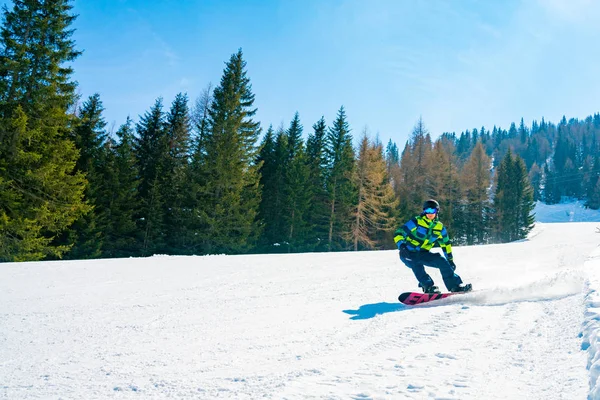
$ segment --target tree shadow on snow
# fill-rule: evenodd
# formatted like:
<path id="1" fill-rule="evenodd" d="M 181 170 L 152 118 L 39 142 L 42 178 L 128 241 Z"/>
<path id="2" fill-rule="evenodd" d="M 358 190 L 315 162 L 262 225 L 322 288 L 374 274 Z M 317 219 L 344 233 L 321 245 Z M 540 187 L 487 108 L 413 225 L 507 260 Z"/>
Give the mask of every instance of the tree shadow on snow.
<path id="1" fill-rule="evenodd" d="M 382 302 L 378 303 L 361 305 L 358 310 L 343 310 L 344 313 L 354 316 L 349 319 L 356 320 L 369 319 L 374 317 L 377 315 L 404 310 L 408 307 L 404 304 L 398 303 L 391 303 Z"/>

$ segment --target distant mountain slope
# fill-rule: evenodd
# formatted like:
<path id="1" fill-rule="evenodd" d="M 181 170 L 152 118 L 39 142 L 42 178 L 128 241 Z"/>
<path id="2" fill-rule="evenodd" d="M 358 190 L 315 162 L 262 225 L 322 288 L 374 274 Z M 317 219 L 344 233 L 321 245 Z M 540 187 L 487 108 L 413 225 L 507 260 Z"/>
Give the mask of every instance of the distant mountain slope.
<path id="1" fill-rule="evenodd" d="M 536 222 L 550 223 L 565 222 L 600 222 L 600 210 L 593 210 L 585 207 L 583 201 L 574 201 L 551 205 L 548 205 L 538 201 L 536 204 L 534 211 L 536 215 Z"/>

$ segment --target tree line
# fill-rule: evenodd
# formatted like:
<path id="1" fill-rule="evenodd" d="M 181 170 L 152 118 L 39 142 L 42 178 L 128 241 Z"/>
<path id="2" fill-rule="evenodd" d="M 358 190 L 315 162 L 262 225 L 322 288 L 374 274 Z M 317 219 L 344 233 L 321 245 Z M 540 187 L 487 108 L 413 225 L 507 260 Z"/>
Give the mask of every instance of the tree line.
<path id="1" fill-rule="evenodd" d="M 255 117 L 254 95 L 241 48 L 228 59 L 218 86 L 209 85 L 193 102 L 182 92 L 167 105 L 161 97 L 135 122 L 129 117 L 113 135 L 107 132 L 100 95 L 94 94 L 80 103 L 69 64 L 81 54 L 76 48 L 71 27 L 74 18 L 69 0 L 39 1 L 15 1 L 11 10 L 4 6 L 0 48 L 0 261 L 16 261 L 50 259 L 146 256 L 154 254 L 224 254 L 356 250 L 393 248 L 393 230 L 418 212 L 425 198 L 436 198 L 441 204 L 441 216 L 457 244 L 499 243 L 524 238 L 532 227 L 534 200 L 556 202 L 565 196 L 587 199 L 589 207 L 600 207 L 600 166 L 597 137 L 600 132 L 600 113 L 583 121 L 564 119 L 557 125 L 544 121 L 518 127 L 468 130 L 460 134 L 444 133 L 434 141 L 420 118 L 401 152 L 391 139 L 385 146 L 364 129 L 355 144 L 343 105 L 330 125 L 322 117 L 306 130 L 297 112 L 288 125 L 263 129 Z"/>

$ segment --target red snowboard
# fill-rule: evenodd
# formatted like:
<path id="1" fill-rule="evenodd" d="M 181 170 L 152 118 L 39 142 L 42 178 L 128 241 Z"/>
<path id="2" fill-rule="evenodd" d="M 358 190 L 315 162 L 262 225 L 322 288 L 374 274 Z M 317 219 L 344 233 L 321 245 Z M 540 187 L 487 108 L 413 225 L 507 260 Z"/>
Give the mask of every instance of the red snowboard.
<path id="1" fill-rule="evenodd" d="M 416 292 L 406 292 L 399 295 L 398 300 L 402 303 L 408 305 L 415 305 L 445 298 L 454 295 L 467 293 L 469 292 L 457 292 L 433 294 L 427 294 Z"/>

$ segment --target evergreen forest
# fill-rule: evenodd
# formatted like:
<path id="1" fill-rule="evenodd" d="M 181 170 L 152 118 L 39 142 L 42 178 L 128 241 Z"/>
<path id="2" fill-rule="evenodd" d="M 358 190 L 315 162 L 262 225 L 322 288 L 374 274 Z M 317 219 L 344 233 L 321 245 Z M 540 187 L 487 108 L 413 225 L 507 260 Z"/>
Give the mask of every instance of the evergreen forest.
<path id="1" fill-rule="evenodd" d="M 241 48 L 225 61 L 220 82 L 191 97 L 183 92 L 171 99 L 157 98 L 137 120 L 129 118 L 113 132 L 108 131 L 100 94 L 79 98 L 71 62 L 83 55 L 76 45 L 72 24 L 75 17 L 70 0 L 13 0 L 11 7 L 4 6 L 0 39 L 0 261 L 150 256 L 155 254 L 186 255 L 340 251 L 394 248 L 393 232 L 421 210 L 424 199 L 433 198 L 441 202 L 440 220 L 447 226 L 454 244 L 465 245 L 509 242 L 526 237 L 533 226 L 535 201 L 555 204 L 566 197 L 581 200 L 592 209 L 600 208 L 600 114 L 551 122 L 543 119 L 526 126 L 522 118 L 508 127 L 490 126 L 431 135 L 422 119 L 417 119 L 407 143 L 382 143 L 364 128 L 350 127 L 345 108 L 341 105 L 333 120 L 303 121 L 297 111 L 288 124 L 274 127 L 257 120 L 254 93 Z"/>

